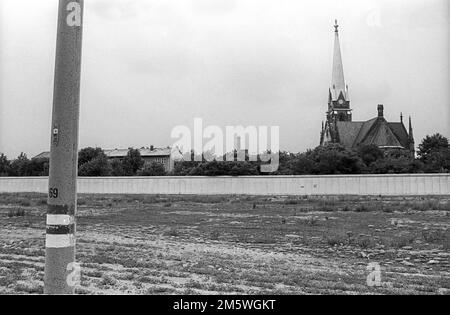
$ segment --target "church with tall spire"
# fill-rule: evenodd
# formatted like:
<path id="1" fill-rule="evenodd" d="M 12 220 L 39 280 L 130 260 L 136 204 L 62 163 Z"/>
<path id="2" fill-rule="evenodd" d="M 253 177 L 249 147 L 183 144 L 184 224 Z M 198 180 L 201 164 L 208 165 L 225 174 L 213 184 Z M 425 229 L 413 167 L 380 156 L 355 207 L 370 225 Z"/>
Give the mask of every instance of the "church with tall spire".
<path id="1" fill-rule="evenodd" d="M 409 119 L 409 130 L 407 130 L 403 122 L 403 114 L 400 114 L 400 122 L 388 122 L 384 117 L 384 105 L 377 105 L 377 116 L 367 121 L 353 121 L 353 112 L 351 105 L 348 86 L 345 81 L 344 74 L 343 60 L 340 47 L 339 26 L 336 19 L 334 27 L 334 50 L 333 55 L 332 78 L 329 90 L 328 103 L 328 109 L 326 113 L 326 120 L 322 124 L 322 129 L 320 139 L 321 146 L 331 143 L 338 143 L 350 149 L 358 149 L 358 147 L 368 145 L 376 145 L 381 149 L 386 151 L 391 150 L 403 150 L 408 152 L 414 157 L 415 149 L 411 116 Z"/>

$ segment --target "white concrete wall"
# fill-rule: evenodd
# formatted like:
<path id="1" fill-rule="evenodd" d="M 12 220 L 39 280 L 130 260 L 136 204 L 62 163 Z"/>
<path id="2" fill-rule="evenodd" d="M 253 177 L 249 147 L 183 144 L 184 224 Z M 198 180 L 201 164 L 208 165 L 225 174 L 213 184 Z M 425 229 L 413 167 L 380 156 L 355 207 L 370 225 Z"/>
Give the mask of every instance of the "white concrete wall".
<path id="1" fill-rule="evenodd" d="M 79 178 L 78 185 L 78 193 L 109 194 L 191 194 L 214 195 L 232 194 L 255 195 L 450 195 L 450 174 L 416 174 L 412 175 L 357 175 L 335 176 L 264 176 L 242 177 L 131 177 Z M 44 177 L 14 178 L 0 178 L 0 192 L 30 192 L 47 193 L 48 178 Z"/>

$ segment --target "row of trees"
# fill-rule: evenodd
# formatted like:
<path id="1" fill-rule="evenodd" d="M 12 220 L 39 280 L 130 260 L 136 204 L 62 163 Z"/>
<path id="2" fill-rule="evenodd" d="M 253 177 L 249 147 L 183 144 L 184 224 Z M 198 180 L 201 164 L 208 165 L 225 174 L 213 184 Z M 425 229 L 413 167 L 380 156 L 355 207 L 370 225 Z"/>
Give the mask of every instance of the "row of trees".
<path id="1" fill-rule="evenodd" d="M 416 157 L 412 157 L 410 153 L 403 150 L 397 150 L 385 152 L 372 145 L 361 147 L 357 150 L 351 150 L 336 144 L 320 147 L 303 153 L 295 154 L 281 152 L 279 156 L 279 169 L 274 175 L 338 174 L 377 174 L 400 173 L 450 173 L 450 148 L 448 139 L 439 134 L 424 138 L 419 147 Z M 162 176 L 167 175 L 164 166 L 158 163 L 146 164 L 137 149 L 130 149 L 126 157 L 120 160 L 109 160 L 101 148 L 85 148 L 79 152 L 79 176 Z M 170 175 L 181 176 L 210 176 L 267 175 L 261 173 L 261 161 L 253 162 L 208 162 L 204 160 L 200 162 L 182 161 L 175 163 L 175 167 Z M 48 175 L 49 165 L 48 159 L 28 159 L 26 155 L 22 153 L 17 159 L 10 161 L 1 153 L 0 158 L 0 176 L 43 176 Z"/>
<path id="2" fill-rule="evenodd" d="M 14 177 L 19 176 L 44 176 L 48 175 L 49 163 L 48 159 L 28 159 L 27 154 L 22 153 L 14 160 L 10 162 L 4 154 L 0 154 L 0 176 L 10 176 Z"/>
<path id="3" fill-rule="evenodd" d="M 125 158 L 110 161 L 104 152 L 101 148 L 89 148 L 82 149 L 79 153 L 78 164 L 78 176 L 90 176 L 94 177 L 107 176 L 163 176 L 167 174 L 163 165 L 158 163 L 153 163 L 146 165 L 138 149 L 130 149 Z M 48 176 L 49 172 L 49 159 L 45 158 L 34 159 L 30 159 L 23 153 L 16 159 L 10 162 L 4 154 L 0 154 L 0 176 L 10 176 L 14 177 L 21 176 L 25 177 L 32 176 Z"/>
<path id="4" fill-rule="evenodd" d="M 298 175 L 353 174 L 426 173 L 450 173 L 450 148 L 448 139 L 439 134 L 434 135 L 426 137 L 419 146 L 417 157 L 413 157 L 409 151 L 403 150 L 396 150 L 384 151 L 373 145 L 363 146 L 354 151 L 337 144 L 333 144 L 309 150 L 305 153 L 293 154 L 282 151 L 279 156 L 279 170 L 274 175 Z M 189 175 L 193 176 L 244 175 L 265 175 L 260 172 L 261 162 L 182 162 L 175 165 L 174 175 L 182 176 Z"/>
<path id="5" fill-rule="evenodd" d="M 159 163 L 154 163 L 146 164 L 138 149 L 130 148 L 126 157 L 122 159 L 115 159 L 112 161 L 109 160 L 101 148 L 85 148 L 79 152 L 79 176 L 163 176 L 167 174 L 163 165 Z"/>

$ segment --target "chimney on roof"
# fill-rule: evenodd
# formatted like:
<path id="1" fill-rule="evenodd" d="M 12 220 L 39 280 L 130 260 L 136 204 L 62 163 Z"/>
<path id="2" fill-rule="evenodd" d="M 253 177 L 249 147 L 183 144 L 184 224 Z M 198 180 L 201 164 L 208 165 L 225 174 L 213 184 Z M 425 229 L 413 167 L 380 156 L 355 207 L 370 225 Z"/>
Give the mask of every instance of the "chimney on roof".
<path id="1" fill-rule="evenodd" d="M 154 151 L 154 149 L 155 149 L 153 145 L 150 146 L 150 151 Z"/>
<path id="2" fill-rule="evenodd" d="M 401 111 L 400 118 L 401 123 L 403 123 L 403 114 Z"/>
<path id="3" fill-rule="evenodd" d="M 384 106 L 381 104 L 379 104 L 377 109 L 378 111 L 378 116 L 379 118 L 383 118 L 384 116 Z"/>

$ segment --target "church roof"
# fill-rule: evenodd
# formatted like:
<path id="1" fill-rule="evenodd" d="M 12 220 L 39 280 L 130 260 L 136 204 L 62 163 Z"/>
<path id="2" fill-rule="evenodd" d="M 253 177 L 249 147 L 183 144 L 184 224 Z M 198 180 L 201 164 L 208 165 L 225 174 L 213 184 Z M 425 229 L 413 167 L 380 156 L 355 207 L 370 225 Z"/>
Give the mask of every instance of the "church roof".
<path id="1" fill-rule="evenodd" d="M 340 143 L 346 147 L 353 147 L 353 145 L 364 123 L 365 122 L 353 122 L 343 121 L 339 121 L 335 124 L 337 124 L 337 128 L 339 135 Z"/>
<path id="2" fill-rule="evenodd" d="M 371 128 L 364 137 L 360 144 L 367 145 L 372 145 L 370 144 L 376 145 L 379 147 L 402 147 L 401 143 L 391 129 L 388 122 L 383 118 L 378 118 Z"/>
<path id="3" fill-rule="evenodd" d="M 383 117 L 378 117 L 364 122 L 354 122 L 338 121 L 336 124 L 337 130 L 339 137 L 340 143 L 346 147 L 355 148 L 360 145 L 376 145 L 380 147 L 399 147 L 408 148 L 408 135 L 402 122 L 395 122 L 391 123 L 386 121 Z"/>
<path id="4" fill-rule="evenodd" d="M 403 123 L 401 122 L 390 122 L 389 125 L 392 131 L 393 131 L 397 138 L 399 140 L 403 147 L 408 147 L 409 140 L 409 136 L 405 127 Z"/>
<path id="5" fill-rule="evenodd" d="M 356 146 L 364 141 L 364 140 L 369 132 L 372 128 L 375 123 L 377 122 L 377 118 L 374 118 L 363 123 L 363 125 L 353 145 Z"/>

